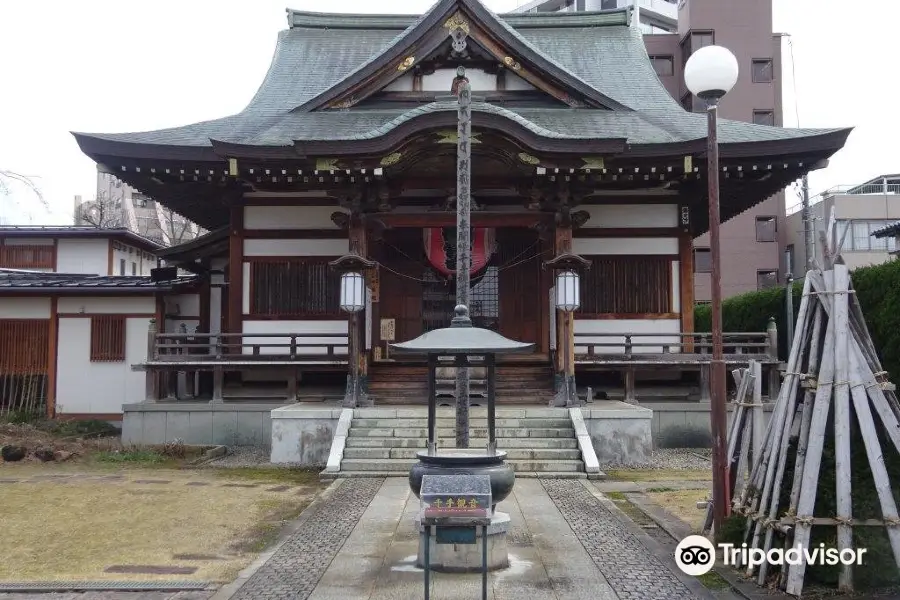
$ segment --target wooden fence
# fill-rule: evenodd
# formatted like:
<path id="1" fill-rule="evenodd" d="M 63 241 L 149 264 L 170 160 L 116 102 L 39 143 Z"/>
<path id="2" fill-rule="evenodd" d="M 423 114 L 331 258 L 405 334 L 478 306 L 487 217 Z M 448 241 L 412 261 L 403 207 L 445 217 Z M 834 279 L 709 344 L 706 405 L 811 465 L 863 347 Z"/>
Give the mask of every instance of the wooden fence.
<path id="1" fill-rule="evenodd" d="M 49 342 L 50 324 L 48 319 L 0 319 L 0 418 L 8 417 L 10 413 L 22 413 L 30 415 L 44 414 L 46 410 L 49 361 Z"/>

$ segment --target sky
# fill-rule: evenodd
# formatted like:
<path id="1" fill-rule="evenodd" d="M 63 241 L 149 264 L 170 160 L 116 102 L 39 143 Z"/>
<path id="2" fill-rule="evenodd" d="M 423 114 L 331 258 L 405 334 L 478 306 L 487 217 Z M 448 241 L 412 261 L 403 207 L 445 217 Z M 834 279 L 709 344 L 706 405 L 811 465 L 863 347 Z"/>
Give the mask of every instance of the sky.
<path id="1" fill-rule="evenodd" d="M 427 10 L 433 0 L 334 0 L 327 2 L 304 0 L 76 0 L 0 0 L 0 168 L 32 177 L 50 207 L 46 211 L 27 189 L 13 185 L 9 195 L 0 198 L 0 221 L 36 224 L 71 224 L 75 194 L 92 199 L 96 191 L 96 165 L 80 152 L 70 132 L 118 132 L 151 130 L 221 117 L 241 110 L 255 93 L 270 63 L 278 31 L 287 27 L 285 6 L 302 10 L 417 14 Z M 774 0 L 774 31 L 790 34 L 795 69 L 792 73 L 789 45 L 784 44 L 784 126 L 810 127 L 855 127 L 845 148 L 833 157 L 828 168 L 809 175 L 812 195 L 835 185 L 860 183 L 883 173 L 900 172 L 900 160 L 893 143 L 900 138 L 900 120 L 897 115 L 897 80 L 891 68 L 898 49 L 896 23 L 900 22 L 900 1 L 874 0 L 858 4 L 827 0 Z M 483 0 L 495 12 L 510 11 L 525 0 Z"/>

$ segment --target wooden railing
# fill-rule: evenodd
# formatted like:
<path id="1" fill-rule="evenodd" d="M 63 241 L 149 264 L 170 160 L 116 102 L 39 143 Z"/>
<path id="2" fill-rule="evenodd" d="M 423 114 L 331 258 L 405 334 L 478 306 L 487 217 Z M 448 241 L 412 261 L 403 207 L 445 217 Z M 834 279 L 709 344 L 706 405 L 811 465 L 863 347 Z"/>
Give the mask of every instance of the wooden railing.
<path id="1" fill-rule="evenodd" d="M 237 361 L 292 361 L 297 362 L 326 360 L 346 363 L 348 354 L 348 335 L 343 333 L 201 333 L 151 333 L 151 362 L 218 362 L 225 363 Z"/>
<path id="2" fill-rule="evenodd" d="M 679 355 L 688 360 L 692 358 L 703 360 L 703 355 L 712 354 L 712 335 L 708 333 L 576 333 L 574 342 L 576 362 L 591 362 L 618 361 L 624 359 L 639 358 L 643 356 Z M 777 334 L 771 328 L 769 332 L 723 333 L 723 349 L 725 355 L 761 355 L 776 361 L 778 355 Z"/>

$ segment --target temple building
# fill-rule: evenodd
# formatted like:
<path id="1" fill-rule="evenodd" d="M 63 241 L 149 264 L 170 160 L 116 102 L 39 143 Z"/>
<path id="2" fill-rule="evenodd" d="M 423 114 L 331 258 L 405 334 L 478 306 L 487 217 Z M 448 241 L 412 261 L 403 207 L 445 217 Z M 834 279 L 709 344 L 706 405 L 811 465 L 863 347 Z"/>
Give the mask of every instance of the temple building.
<path id="1" fill-rule="evenodd" d="M 692 240 L 707 231 L 706 115 L 687 111 L 671 97 L 655 72 L 630 8 L 594 12 L 494 14 L 476 0 L 441 0 L 422 16 L 327 14 L 288 10 L 288 28 L 280 33 L 272 64 L 255 96 L 239 114 L 175 128 L 138 133 L 75 133 L 79 147 L 108 173 L 211 233 L 159 253 L 167 263 L 200 275 L 198 318 L 191 349 L 165 364 L 178 336 L 159 322 L 159 344 L 143 368 L 163 374 L 195 368 L 201 375 L 185 394 L 217 400 L 278 384 L 292 402 L 306 386 L 344 384 L 354 352 L 348 349 L 349 319 L 340 307 L 340 273 L 328 265 L 348 254 L 375 265 L 366 270 L 367 300 L 356 321 L 361 378 L 373 405 L 422 404 L 425 381 L 424 362 L 391 356 L 389 345 L 447 325 L 453 313 L 458 142 L 456 90 L 464 77 L 471 86 L 472 289 L 469 309 L 475 324 L 536 346 L 533 354 L 501 361 L 498 402 L 551 404 L 560 374 L 627 370 L 624 360 L 634 354 L 692 354 L 694 309 Z M 821 168 L 846 140 L 850 129 L 791 129 L 725 120 L 719 122 L 722 220 L 730 219 L 775 194 L 810 170 Z M 579 255 L 588 265 L 580 275 L 580 308 L 573 315 L 557 311 L 553 301 L 554 271 L 544 263 L 565 254 Z"/>

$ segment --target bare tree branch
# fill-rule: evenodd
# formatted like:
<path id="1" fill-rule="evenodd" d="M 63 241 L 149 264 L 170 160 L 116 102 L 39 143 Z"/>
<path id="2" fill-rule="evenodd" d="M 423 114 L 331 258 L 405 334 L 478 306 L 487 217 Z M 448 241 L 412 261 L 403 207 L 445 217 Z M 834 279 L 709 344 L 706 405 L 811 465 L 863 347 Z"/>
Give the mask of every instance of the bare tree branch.
<path id="1" fill-rule="evenodd" d="M 79 208 L 79 220 L 85 224 L 101 229 L 119 228 L 124 226 L 123 217 L 123 212 L 120 206 L 116 206 L 116 200 L 112 198 L 105 192 L 100 191 L 97 195 L 96 199 L 92 201 L 85 201 Z"/>

